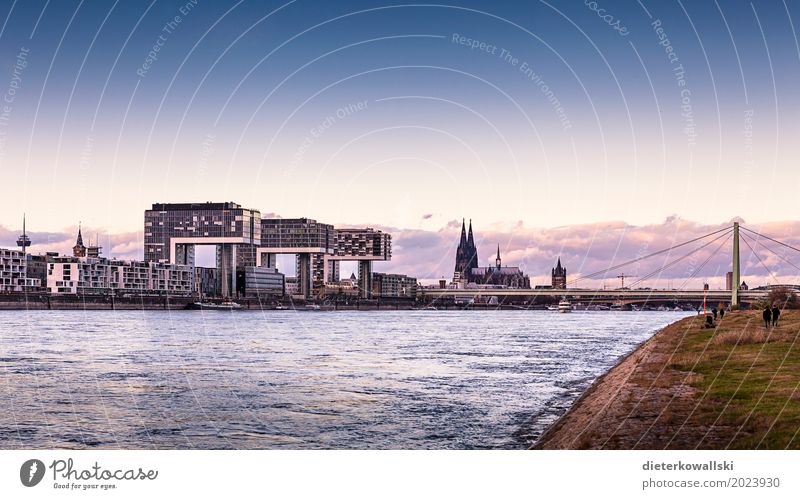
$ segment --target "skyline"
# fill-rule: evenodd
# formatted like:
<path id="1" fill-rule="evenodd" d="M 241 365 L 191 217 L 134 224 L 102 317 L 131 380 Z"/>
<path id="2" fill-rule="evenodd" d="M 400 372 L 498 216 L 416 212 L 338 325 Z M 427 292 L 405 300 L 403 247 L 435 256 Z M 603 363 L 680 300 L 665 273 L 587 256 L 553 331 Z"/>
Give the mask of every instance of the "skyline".
<path id="1" fill-rule="evenodd" d="M 23 210 L 46 232 L 58 233 L 79 221 L 102 232 L 125 234 L 140 230 L 142 207 L 159 200 L 229 199 L 281 215 L 436 233 L 468 213 L 488 228 L 519 221 L 531 229 L 623 220 L 635 226 L 654 226 L 673 214 L 711 226 L 736 216 L 757 224 L 791 219 L 797 180 L 797 149 L 792 147 L 800 109 L 791 83 L 800 77 L 800 53 L 794 28 L 800 7 L 780 1 L 755 6 L 747 2 L 694 4 L 618 1 L 598 2 L 619 24 L 611 27 L 585 1 L 569 5 L 486 5 L 466 0 L 449 7 L 368 2 L 271 2 L 262 4 L 182 2 L 90 4 L 40 1 L 2 5 L 0 47 L 5 75 L 0 82 L 6 105 L 0 116 L 0 170 L 20 177 L 16 188 L 0 198 L 0 225 L 12 229 Z"/>
<path id="2" fill-rule="evenodd" d="M 519 222 L 484 226 L 472 219 L 480 265 L 493 266 L 498 244 L 504 266 L 518 266 L 531 277 L 531 286 L 550 283 L 550 271 L 559 257 L 568 270 L 568 281 L 676 244 L 724 227 L 730 223 L 704 224 L 672 216 L 661 223 L 639 226 L 617 221 L 546 228 L 529 227 Z M 376 266 L 376 271 L 412 275 L 425 284 L 452 278 L 454 259 L 462 221 L 454 220 L 437 230 L 395 228 L 377 224 L 372 227 L 392 234 L 393 259 Z M 642 282 L 632 279 L 638 287 L 671 288 L 697 288 L 708 282 L 712 289 L 724 289 L 726 272 L 731 268 L 730 245 L 720 240 L 720 250 L 715 252 L 716 243 L 700 251 L 684 265 L 676 266 Z M 796 265 L 784 249 L 769 242 L 746 235 L 742 243 L 742 278 L 752 287 L 770 284 L 800 284 Z M 103 245 L 103 256 L 140 261 L 143 257 L 143 232 L 104 233 L 82 224 L 84 242 Z M 617 274 L 621 272 L 630 277 L 639 277 L 685 254 L 687 250 L 668 253 L 664 258 L 610 272 L 606 278 L 585 280 L 569 287 L 619 287 Z M 52 251 L 68 253 L 74 243 L 78 228 L 78 224 L 59 232 L 26 231 L 33 242 L 29 253 Z M 788 245 L 800 246 L 800 222 L 792 221 L 752 224 L 736 217 L 746 227 L 753 227 L 766 236 L 777 236 Z M 21 230 L 0 225 L 0 247 L 14 247 Z M 288 275 L 294 275 L 293 255 L 278 255 L 278 268 Z M 198 248 L 198 266 L 214 266 L 213 251 Z M 356 264 L 342 261 L 342 276 L 356 271 Z M 346 228 L 354 224 L 336 224 L 336 228 Z M 690 276 L 697 267 L 702 267 L 696 277 Z M 318 218 L 321 223 L 330 221 Z"/>

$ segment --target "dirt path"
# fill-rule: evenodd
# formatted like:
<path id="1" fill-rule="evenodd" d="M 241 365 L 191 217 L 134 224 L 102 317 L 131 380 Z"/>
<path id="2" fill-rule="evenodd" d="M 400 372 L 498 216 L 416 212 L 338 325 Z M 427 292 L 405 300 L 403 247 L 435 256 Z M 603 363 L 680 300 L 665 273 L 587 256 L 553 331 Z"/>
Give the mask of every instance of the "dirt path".
<path id="1" fill-rule="evenodd" d="M 538 449 L 713 449 L 730 447 L 731 443 L 754 436 L 761 428 L 753 424 L 760 424 L 765 434 L 772 430 L 761 421 L 741 416 L 732 410 L 731 401 L 720 397 L 712 390 L 729 379 L 726 369 L 737 369 L 730 374 L 734 378 L 741 369 L 731 360 L 746 355 L 757 346 L 753 341 L 744 346 L 727 345 L 714 337 L 725 333 L 731 335 L 740 334 L 756 327 L 750 315 L 755 316 L 756 312 L 739 312 L 727 315 L 723 326 L 716 331 L 702 329 L 702 318 L 694 317 L 681 320 L 660 331 L 602 377 L 575 403 L 571 409 L 544 434 L 533 448 Z M 734 392 L 730 399 L 740 403 L 742 393 Z M 764 399 L 744 400 L 753 407 Z M 768 385 L 764 385 L 764 394 L 770 393 Z M 800 382 L 800 372 L 794 377 Z M 764 438 L 752 441 L 763 442 Z"/>

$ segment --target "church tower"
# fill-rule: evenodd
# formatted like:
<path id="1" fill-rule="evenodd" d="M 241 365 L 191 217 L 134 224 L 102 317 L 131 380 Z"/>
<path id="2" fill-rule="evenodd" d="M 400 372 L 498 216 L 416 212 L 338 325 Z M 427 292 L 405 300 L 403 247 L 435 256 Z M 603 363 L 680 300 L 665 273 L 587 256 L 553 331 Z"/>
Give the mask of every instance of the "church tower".
<path id="1" fill-rule="evenodd" d="M 454 281 L 458 281 L 464 279 L 466 275 L 465 271 L 468 265 L 468 253 L 467 255 L 468 247 L 466 229 L 464 220 L 462 218 L 462 227 L 460 241 L 456 251 L 454 275 Z"/>
<path id="2" fill-rule="evenodd" d="M 501 267 L 501 261 L 499 243 L 497 249 L 496 264 L 496 268 L 499 270 Z"/>
<path id="3" fill-rule="evenodd" d="M 460 242 L 456 252 L 456 259 L 454 273 L 454 281 L 471 282 L 472 274 L 472 269 L 478 268 L 478 260 L 477 249 L 474 240 L 471 219 L 470 221 L 468 233 L 466 227 L 464 219 L 462 219 L 462 228 Z"/>
<path id="4" fill-rule="evenodd" d="M 567 279 L 567 270 L 564 266 L 563 268 L 559 258 L 556 267 L 552 269 L 552 287 L 555 289 L 566 289 Z"/>
<path id="5" fill-rule="evenodd" d="M 83 243 L 81 227 L 79 223 L 79 229 L 75 246 L 73 246 L 73 256 L 78 257 L 86 257 L 86 248 Z"/>

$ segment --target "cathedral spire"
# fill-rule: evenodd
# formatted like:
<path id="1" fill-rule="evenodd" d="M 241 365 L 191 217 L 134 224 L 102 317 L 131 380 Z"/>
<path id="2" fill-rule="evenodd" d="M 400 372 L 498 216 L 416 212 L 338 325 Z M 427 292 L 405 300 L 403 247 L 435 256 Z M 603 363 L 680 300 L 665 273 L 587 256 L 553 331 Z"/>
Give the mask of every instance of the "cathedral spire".
<path id="1" fill-rule="evenodd" d="M 497 247 L 496 265 L 497 269 L 500 269 L 501 267 L 501 261 L 499 243 Z"/>
<path id="2" fill-rule="evenodd" d="M 467 242 L 466 232 L 465 223 L 465 219 L 462 218 L 462 229 L 461 234 L 460 245 L 465 245 Z"/>
<path id="3" fill-rule="evenodd" d="M 470 218 L 468 237 L 468 243 L 471 248 L 475 248 L 473 236 L 472 223 L 471 219 Z"/>

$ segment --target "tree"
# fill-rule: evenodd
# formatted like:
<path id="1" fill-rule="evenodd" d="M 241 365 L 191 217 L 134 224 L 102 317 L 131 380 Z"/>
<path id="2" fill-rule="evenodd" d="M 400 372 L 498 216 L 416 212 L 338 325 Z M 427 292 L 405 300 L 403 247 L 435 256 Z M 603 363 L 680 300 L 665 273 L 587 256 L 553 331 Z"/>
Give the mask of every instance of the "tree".
<path id="1" fill-rule="evenodd" d="M 769 291 L 767 302 L 780 308 L 793 309 L 799 308 L 797 295 L 794 290 L 786 287 L 777 287 Z"/>

